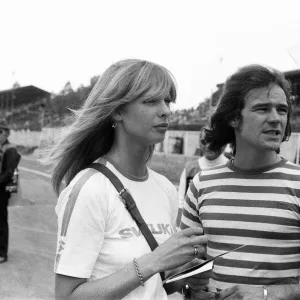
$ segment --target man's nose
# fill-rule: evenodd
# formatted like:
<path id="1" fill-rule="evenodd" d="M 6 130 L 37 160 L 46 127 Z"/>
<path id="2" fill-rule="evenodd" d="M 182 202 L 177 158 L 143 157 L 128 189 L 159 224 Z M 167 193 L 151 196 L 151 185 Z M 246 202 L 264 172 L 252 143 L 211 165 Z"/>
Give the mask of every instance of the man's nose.
<path id="1" fill-rule="evenodd" d="M 281 120 L 280 116 L 276 108 L 273 108 L 270 112 L 268 119 L 271 122 L 277 122 Z"/>

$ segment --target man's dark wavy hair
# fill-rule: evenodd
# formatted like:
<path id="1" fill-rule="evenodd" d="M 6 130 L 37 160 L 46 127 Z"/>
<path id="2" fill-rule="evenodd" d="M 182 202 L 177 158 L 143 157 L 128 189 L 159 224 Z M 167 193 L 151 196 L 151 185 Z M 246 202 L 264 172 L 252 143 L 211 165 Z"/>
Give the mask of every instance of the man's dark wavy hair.
<path id="1" fill-rule="evenodd" d="M 244 107 L 244 100 L 247 94 L 252 90 L 258 88 L 267 88 L 273 85 L 277 85 L 282 88 L 286 96 L 288 106 L 287 123 L 284 136 L 282 141 L 287 141 L 291 134 L 291 128 L 290 119 L 292 111 L 291 97 L 291 87 L 289 81 L 287 81 L 282 73 L 272 68 L 260 65 L 249 65 L 241 68 L 227 79 L 224 85 L 222 93 L 220 97 L 219 102 L 215 111 L 211 117 L 211 129 L 206 131 L 206 141 L 209 145 L 209 150 L 218 151 L 226 144 L 230 144 L 235 155 L 236 149 L 236 145 L 234 129 L 230 125 L 230 121 L 242 119 L 241 112 Z"/>

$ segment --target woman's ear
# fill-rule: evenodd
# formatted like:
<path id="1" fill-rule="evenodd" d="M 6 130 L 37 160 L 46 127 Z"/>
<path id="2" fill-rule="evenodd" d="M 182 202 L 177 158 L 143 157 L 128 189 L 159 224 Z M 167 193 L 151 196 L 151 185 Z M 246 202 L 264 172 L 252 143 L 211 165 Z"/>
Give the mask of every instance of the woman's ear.
<path id="1" fill-rule="evenodd" d="M 237 118 L 234 119 L 229 122 L 229 124 L 230 126 L 235 129 L 236 128 L 238 128 L 239 124 L 239 119 Z"/>
<path id="2" fill-rule="evenodd" d="M 112 119 L 113 117 L 114 122 L 118 122 L 122 121 L 123 117 L 123 114 L 121 109 L 119 110 L 113 114 Z"/>

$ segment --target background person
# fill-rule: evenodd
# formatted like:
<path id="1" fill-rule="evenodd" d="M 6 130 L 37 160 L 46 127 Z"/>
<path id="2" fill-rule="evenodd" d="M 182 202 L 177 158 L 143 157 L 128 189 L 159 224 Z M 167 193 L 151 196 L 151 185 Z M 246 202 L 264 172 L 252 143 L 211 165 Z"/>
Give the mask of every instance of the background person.
<path id="1" fill-rule="evenodd" d="M 177 226 L 179 226 L 181 218 L 184 201 L 185 196 L 189 186 L 191 182 L 195 175 L 203 170 L 219 165 L 224 164 L 229 160 L 224 154 L 224 150 L 226 145 L 217 151 L 213 151 L 208 148 L 205 139 L 205 134 L 208 127 L 203 127 L 200 132 L 199 137 L 199 144 L 200 152 L 202 156 L 196 160 L 193 160 L 186 163 L 181 175 L 178 189 L 179 207 L 177 219 Z"/>
<path id="2" fill-rule="evenodd" d="M 10 192 L 6 191 L 6 186 L 9 182 L 12 177 L 20 159 L 20 156 L 17 151 L 15 147 L 9 143 L 8 139 L 10 130 L 6 121 L 1 119 L 0 124 L 0 263 L 3 263 L 7 261 L 9 235 L 8 218 L 8 205 L 10 196 Z"/>
<path id="3" fill-rule="evenodd" d="M 55 261 L 56 285 L 55 293 L 57 299 L 167 299 L 167 294 L 163 287 L 159 272 L 173 269 L 194 260 L 196 254 L 204 251 L 202 246 L 207 240 L 201 228 L 189 229 L 175 234 L 175 224 L 178 204 L 176 189 L 168 179 L 148 168 L 147 163 L 152 155 L 155 144 L 163 141 L 168 125 L 168 118 L 170 114 L 170 103 L 176 100 L 176 91 L 174 82 L 169 72 L 163 67 L 147 61 L 131 59 L 117 62 L 108 68 L 97 82 L 83 106 L 76 114 L 75 120 L 69 133 L 53 151 L 52 158 L 57 161 L 53 174 L 53 183 L 55 190 L 59 191 L 62 180 L 66 180 L 67 187 L 60 194 L 56 209 L 58 217 L 58 233 L 56 263 Z M 87 167 L 95 161 L 106 165 L 117 176 L 132 195 L 142 215 L 160 246 L 152 252 L 144 237 L 128 212 L 113 185 L 103 174 Z"/>
<path id="4" fill-rule="evenodd" d="M 208 236 L 207 256 L 210 258 L 241 245 L 248 245 L 240 250 L 226 255 L 215 261 L 210 286 L 211 290 L 220 290 L 219 299 L 251 299 L 288 300 L 300 298 L 299 278 L 300 274 L 300 167 L 283 158 L 278 154 L 282 142 L 288 140 L 291 133 L 290 119 L 291 115 L 290 84 L 279 71 L 259 65 L 251 65 L 242 68 L 227 79 L 219 104 L 211 119 L 211 130 L 207 131 L 206 139 L 210 149 L 215 151 L 222 148 L 225 144 L 232 143 L 235 157 L 225 165 L 203 171 L 199 176 L 195 176 L 188 190 L 181 222 L 181 229 L 201 227 Z M 192 291 L 194 299 L 205 299 L 213 295 L 203 292 Z"/>

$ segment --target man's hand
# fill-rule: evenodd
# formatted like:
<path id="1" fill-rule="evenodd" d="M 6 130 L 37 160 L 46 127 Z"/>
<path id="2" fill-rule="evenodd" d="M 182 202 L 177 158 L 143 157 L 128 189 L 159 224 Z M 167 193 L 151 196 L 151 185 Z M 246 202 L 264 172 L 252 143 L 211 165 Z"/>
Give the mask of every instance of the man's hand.
<path id="1" fill-rule="evenodd" d="M 211 291 L 209 291 L 207 286 L 212 275 L 212 270 L 208 270 L 208 271 L 189 277 L 185 279 L 185 285 L 188 285 L 190 290 L 191 299 L 203 299 L 207 300 L 211 299 L 214 300 L 215 298 L 215 293 Z M 203 262 L 202 260 L 198 259 L 198 261 Z"/>
<path id="2" fill-rule="evenodd" d="M 243 285 L 236 285 L 232 287 L 221 291 L 220 290 L 219 296 L 215 299 L 220 300 L 224 299 L 229 300 L 263 300 L 264 296 L 263 289 L 263 287 L 254 287 Z"/>

